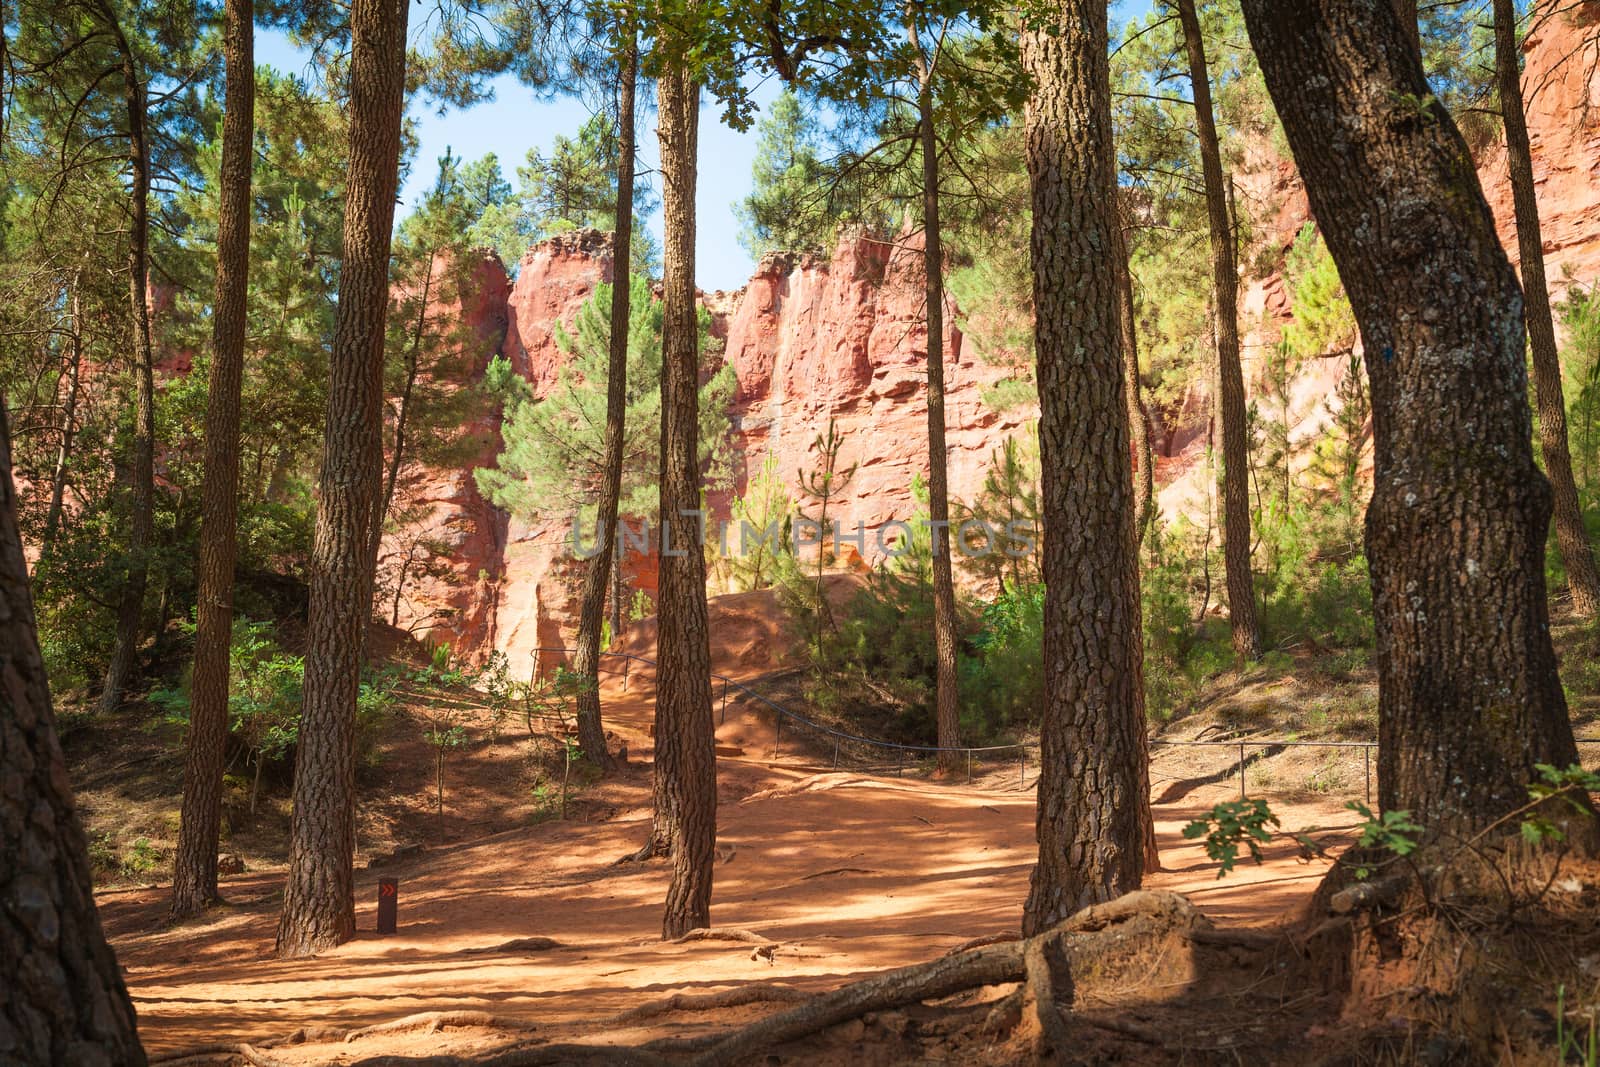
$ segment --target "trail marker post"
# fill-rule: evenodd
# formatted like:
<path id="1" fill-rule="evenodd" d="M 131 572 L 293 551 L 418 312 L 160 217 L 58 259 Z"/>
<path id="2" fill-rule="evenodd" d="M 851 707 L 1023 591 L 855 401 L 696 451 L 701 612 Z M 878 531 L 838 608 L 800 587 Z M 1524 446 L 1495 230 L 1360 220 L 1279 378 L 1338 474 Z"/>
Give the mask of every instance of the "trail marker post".
<path id="1" fill-rule="evenodd" d="M 380 880 L 378 891 L 377 933 L 382 934 L 395 934 L 397 930 L 397 911 L 398 879 L 393 877 L 387 877 Z"/>

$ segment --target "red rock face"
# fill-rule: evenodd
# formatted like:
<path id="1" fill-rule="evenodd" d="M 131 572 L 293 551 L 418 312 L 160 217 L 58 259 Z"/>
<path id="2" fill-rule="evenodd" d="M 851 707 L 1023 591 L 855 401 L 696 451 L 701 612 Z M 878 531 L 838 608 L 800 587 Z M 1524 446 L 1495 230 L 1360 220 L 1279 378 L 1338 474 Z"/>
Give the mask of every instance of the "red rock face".
<path id="1" fill-rule="evenodd" d="M 708 297 L 714 327 L 740 380 L 733 408 L 736 493 L 772 454 L 794 500 L 801 503 L 800 474 L 818 466 L 817 437 L 832 417 L 845 443 L 839 461 L 858 469 L 832 514 L 872 529 L 890 520 L 913 517 L 912 480 L 927 474 L 926 333 L 920 241 L 914 237 L 888 243 L 858 236 L 842 239 L 833 258 L 768 256 L 745 291 Z M 458 469 L 408 472 L 406 504 L 426 504 L 429 535 L 448 549 L 417 569 L 403 598 L 399 622 L 476 659 L 497 648 L 507 654 L 518 673 L 535 658 L 536 649 L 571 645 L 577 612 L 575 594 L 582 567 L 570 556 L 566 521 L 527 523 L 505 516 L 481 498 L 467 466 Z M 482 351 L 465 365 L 474 386 L 497 346 L 540 394 L 548 390 L 565 359 L 553 337 L 554 322 L 570 328 L 578 308 L 611 273 L 608 236 L 580 230 L 541 244 L 526 254 L 513 287 L 487 261 L 460 309 Z M 955 500 L 971 500 L 980 490 L 993 450 L 1037 414 L 1030 406 L 998 416 L 981 399 L 981 390 L 1006 376 L 1004 370 L 983 361 L 952 326 L 945 333 L 950 486 Z M 471 466 L 490 466 L 500 446 L 496 414 L 466 431 L 481 439 Z M 654 596 L 654 560 L 630 560 L 630 586 Z M 385 541 L 391 556 L 417 532 L 409 529 Z M 726 493 L 711 505 L 720 519 L 727 516 Z M 871 561 L 880 553 L 869 535 L 865 555 Z M 559 656 L 537 656 L 547 667 Z"/>
<path id="2" fill-rule="evenodd" d="M 832 417 L 844 442 L 839 460 L 858 469 L 832 514 L 871 527 L 913 515 L 912 479 L 926 473 L 926 330 L 920 241 L 914 236 L 887 243 L 858 235 L 842 237 L 831 259 L 776 254 L 763 259 L 744 291 L 703 296 L 739 380 L 733 411 L 736 493 L 771 455 L 798 503 L 800 472 L 817 468 L 816 440 Z M 401 620 L 425 628 L 436 614 L 430 635 L 478 658 L 500 648 L 522 676 L 540 647 L 572 644 L 580 566 L 570 558 L 564 522 L 530 525 L 508 519 L 480 498 L 468 468 L 419 473 L 417 489 L 450 547 L 443 576 L 417 579 Z M 1525 79 L 1547 260 L 1553 284 L 1569 272 L 1587 284 L 1600 277 L 1600 46 L 1593 41 L 1600 3 L 1546 21 L 1528 40 Z M 542 396 L 565 359 L 552 337 L 555 321 L 570 326 L 577 309 L 611 273 L 609 235 L 577 230 L 535 247 L 524 258 L 514 287 L 497 264 L 483 264 L 478 292 L 460 307 L 481 341 L 481 359 L 471 363 L 473 384 L 497 346 Z M 998 414 L 982 401 L 983 390 L 1006 376 L 946 326 L 948 465 L 952 498 L 975 499 L 995 449 L 1037 416 L 1033 405 Z M 1267 204 L 1273 231 L 1286 246 L 1310 214 L 1294 168 L 1262 150 L 1239 179 L 1255 201 Z M 1248 374 L 1292 312 L 1282 280 L 1277 275 L 1249 284 L 1242 295 Z M 1310 440 L 1328 419 L 1342 361 L 1322 361 L 1296 383 L 1292 403 L 1297 436 Z M 1158 466 L 1166 514 L 1189 509 L 1201 431 L 1191 427 Z M 1480 177 L 1514 259 L 1516 246 L 1502 149 L 1494 148 L 1480 160 Z M 500 446 L 496 415 L 464 430 L 482 439 L 473 467 L 491 464 Z M 654 559 L 630 563 L 632 586 L 654 594 Z M 728 493 L 712 497 L 713 511 L 726 518 Z"/>
<path id="3" fill-rule="evenodd" d="M 487 411 L 460 428 L 460 454 L 468 458 L 458 466 L 439 468 L 413 462 L 404 465 L 396 484 L 395 508 L 413 520 L 385 536 L 379 552 L 379 581 L 390 588 L 377 608 L 384 617 L 434 643 L 476 652 L 491 647 L 497 627 L 498 587 L 502 575 L 506 529 L 505 516 L 480 495 L 473 477 L 474 467 L 492 464 L 500 445 L 498 412 Z M 506 333 L 509 280 L 497 256 L 478 252 L 466 266 L 459 285 L 445 281 L 452 269 L 443 260 L 436 265 L 431 289 L 441 303 L 428 314 L 459 325 L 462 350 L 446 363 L 464 389 L 480 383 L 490 360 L 499 352 Z M 392 441 L 392 429 L 386 432 L 386 444 Z"/>
<path id="4" fill-rule="evenodd" d="M 565 358 L 554 338 L 555 323 L 571 328 L 577 309 L 592 295 L 597 284 L 611 282 L 611 235 L 590 229 L 580 229 L 556 236 L 530 249 L 521 261 L 515 285 L 510 291 L 508 327 L 505 336 L 504 354 L 515 369 L 530 381 L 536 396 L 545 396 Z"/>
<path id="5" fill-rule="evenodd" d="M 913 477 L 928 473 L 926 382 L 927 338 L 921 240 L 917 235 L 889 243 L 862 236 L 842 237 L 831 260 L 777 255 L 765 257 L 728 320 L 726 356 L 740 379 L 734 410 L 738 454 L 742 460 L 738 489 L 772 455 L 796 502 L 814 511 L 800 490 L 800 471 L 813 472 L 821 460 L 815 442 L 833 418 L 842 441 L 840 466 L 858 465 L 841 501 L 829 507 L 850 526 L 859 520 L 871 530 L 892 519 L 909 520 L 917 509 L 910 494 Z M 946 306 L 944 334 L 949 487 L 954 500 L 972 500 L 979 492 L 993 451 L 1036 416 L 1036 405 L 997 414 L 982 401 L 982 390 L 1007 376 L 1001 367 L 984 362 L 952 325 L 956 309 Z M 865 554 L 869 562 L 879 555 L 871 537 Z"/>
<path id="6" fill-rule="evenodd" d="M 1571 278 L 1591 285 L 1600 274 L 1600 33 L 1600 2 L 1561 6 L 1562 13 L 1539 17 L 1524 41 L 1525 60 L 1522 85 L 1529 129 L 1546 267 L 1552 295 L 1559 298 Z M 1512 262 L 1520 261 L 1504 147 L 1497 144 L 1480 158 L 1478 172 Z"/>
<path id="7" fill-rule="evenodd" d="M 506 653 L 515 672 L 531 669 L 535 659 L 546 668 L 565 659 L 560 654 L 536 650 L 572 646 L 578 617 L 577 593 L 583 567 L 571 557 L 568 545 L 570 530 L 566 520 L 529 523 L 512 516 L 509 521 L 503 564 L 497 631 L 488 644 Z M 529 381 L 536 396 L 546 395 L 567 358 L 555 340 L 554 323 L 572 329 L 578 309 L 593 295 L 596 285 L 611 281 L 611 234 L 579 229 L 539 244 L 524 255 L 510 299 L 505 355 Z"/>

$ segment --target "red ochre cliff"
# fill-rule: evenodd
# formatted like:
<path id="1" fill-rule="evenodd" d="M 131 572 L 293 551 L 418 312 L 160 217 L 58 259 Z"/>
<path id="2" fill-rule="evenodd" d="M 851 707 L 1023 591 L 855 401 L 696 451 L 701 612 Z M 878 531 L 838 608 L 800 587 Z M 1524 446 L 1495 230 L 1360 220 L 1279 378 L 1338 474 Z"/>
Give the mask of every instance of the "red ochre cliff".
<path id="1" fill-rule="evenodd" d="M 816 439 L 834 419 L 843 442 L 840 461 L 858 468 L 834 514 L 873 528 L 915 514 L 912 479 L 926 473 L 926 323 L 919 239 L 914 235 L 890 242 L 846 234 L 830 259 L 786 254 L 767 255 L 744 290 L 703 297 L 739 383 L 732 409 L 735 493 L 770 455 L 798 501 L 798 472 L 817 467 Z M 442 550 L 416 564 L 400 599 L 399 623 L 427 639 L 479 659 L 496 649 L 508 654 L 514 674 L 526 677 L 536 647 L 571 645 L 578 566 L 570 557 L 568 519 L 528 524 L 491 507 L 479 494 L 470 470 L 491 464 L 499 447 L 497 411 L 462 429 L 475 441 L 472 463 L 447 470 L 409 469 L 401 490 L 407 507 L 421 505 L 430 540 Z M 1600 274 L 1600 6 L 1592 3 L 1546 21 L 1527 37 L 1525 85 L 1549 275 L 1558 293 L 1568 277 L 1590 285 Z M 455 302 L 475 346 L 463 388 L 473 385 L 497 350 L 543 395 L 564 360 L 552 334 L 555 321 L 570 326 L 577 309 L 611 273 L 609 235 L 577 230 L 537 245 L 523 257 L 514 285 L 492 255 L 474 263 L 472 286 Z M 977 496 L 993 451 L 1008 437 L 1023 431 L 1036 413 L 1030 406 L 998 413 L 982 400 L 983 390 L 1005 376 L 952 327 L 945 337 L 950 488 L 956 501 Z M 1265 157 L 1250 162 L 1240 180 L 1271 210 L 1267 229 L 1286 247 L 1309 214 L 1293 166 Z M 1204 448 L 1195 420 L 1172 420 L 1173 432 L 1156 434 L 1164 513 L 1193 508 L 1196 456 Z M 1248 281 L 1242 295 L 1247 369 L 1292 314 L 1281 276 Z M 1293 390 L 1293 418 L 1301 438 L 1318 436 L 1332 415 L 1331 394 L 1343 367 L 1316 360 Z M 1492 145 L 1480 158 L 1480 176 L 1514 261 L 1517 255 L 1503 149 Z M 385 557 L 401 560 L 416 531 L 404 528 L 385 539 Z M 631 568 L 630 584 L 653 594 L 654 568 L 646 559 Z M 712 495 L 713 510 L 726 517 L 726 493 Z M 1206 402 L 1199 394 L 1183 405 L 1198 412 Z M 877 552 L 869 534 L 866 557 Z"/>
<path id="2" fill-rule="evenodd" d="M 849 525 L 865 524 L 868 561 L 878 555 L 872 531 L 890 520 L 913 518 L 912 480 L 927 473 L 926 334 L 920 242 L 915 236 L 891 242 L 853 235 L 840 240 L 832 258 L 768 255 L 742 292 L 707 296 L 716 335 L 740 382 L 732 405 L 734 494 L 771 456 L 798 501 L 799 473 L 817 467 L 816 439 L 832 418 L 844 443 L 839 462 L 857 469 L 842 498 L 829 507 Z M 437 557 L 416 563 L 400 599 L 399 626 L 476 658 L 501 649 L 518 672 L 538 648 L 570 645 L 576 616 L 574 593 L 579 569 L 569 552 L 570 518 L 529 523 L 506 515 L 481 498 L 470 468 L 492 464 L 499 447 L 497 411 L 466 431 L 482 441 L 469 466 L 435 471 L 413 466 L 402 484 L 402 509 L 424 504 Z M 541 396 L 566 358 L 554 340 L 554 322 L 570 327 L 578 309 L 611 274 L 609 235 L 577 230 L 542 243 L 526 253 L 512 285 L 489 257 L 473 276 L 476 292 L 462 294 L 459 312 L 481 343 L 481 356 L 458 364 L 470 370 L 462 388 L 473 387 L 497 349 Z M 953 327 L 945 337 L 950 486 L 956 500 L 976 497 L 994 449 L 1032 420 L 1029 407 L 997 415 L 980 394 L 1007 372 L 984 361 Z M 382 557 L 402 560 L 419 538 L 409 525 L 386 536 Z M 630 585 L 654 594 L 653 568 L 646 559 L 631 565 Z M 712 499 L 717 518 L 726 518 L 726 492 Z"/>

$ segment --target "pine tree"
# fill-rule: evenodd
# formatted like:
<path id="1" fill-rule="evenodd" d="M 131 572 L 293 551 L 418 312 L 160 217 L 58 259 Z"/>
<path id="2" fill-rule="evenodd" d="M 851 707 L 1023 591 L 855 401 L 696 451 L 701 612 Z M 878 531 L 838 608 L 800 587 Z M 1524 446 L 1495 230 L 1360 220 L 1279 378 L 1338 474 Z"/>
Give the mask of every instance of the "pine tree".
<path id="1" fill-rule="evenodd" d="M 1493 0 L 1496 69 L 1518 243 L 1527 332 L 1530 344 L 1541 451 L 1552 491 L 1555 528 L 1575 612 L 1588 618 L 1600 613 L 1600 576 L 1585 524 L 1573 472 L 1568 440 L 1560 364 L 1543 256 L 1543 246 L 1530 143 L 1523 103 L 1516 12 L 1513 0 Z"/>
<path id="2" fill-rule="evenodd" d="M 5 991 L 0 998 L 0 1060 L 23 1067 L 81 1064 L 85 1067 L 142 1067 L 146 1060 L 136 1032 L 135 1014 L 114 955 L 105 939 L 95 906 L 86 839 L 70 791 L 39 647 L 24 552 L 19 535 L 9 428 L 4 405 L 0 405 L 0 673 L 6 678 L 7 706 L 0 720 L 0 825 L 0 897 L 0 957 L 6 961 Z"/>
<path id="3" fill-rule="evenodd" d="M 579 742 L 586 757 L 604 771 L 615 766 L 606 744 L 599 695 L 599 668 L 602 619 L 608 585 L 613 585 L 613 620 L 620 620 L 621 564 L 616 538 L 623 473 L 627 398 L 628 328 L 632 315 L 631 285 L 613 285 L 608 326 L 606 375 L 607 389 L 597 523 L 602 535 L 597 553 L 584 574 L 574 668 L 583 681 L 578 697 Z M 639 60 L 637 29 L 633 19 L 623 16 L 616 79 L 617 128 L 613 255 L 613 278 L 631 280 L 636 145 L 635 120 Z"/>
<path id="4" fill-rule="evenodd" d="M 1261 654 L 1252 576 L 1245 391 L 1241 369 L 1237 296 L 1238 284 L 1236 234 L 1229 207 L 1230 191 L 1223 172 L 1204 43 L 1194 0 L 1176 0 L 1188 57 L 1189 77 L 1199 138 L 1211 248 L 1213 309 L 1219 394 L 1216 400 L 1221 440 L 1225 567 L 1234 651 L 1252 660 Z"/>
<path id="5" fill-rule="evenodd" d="M 739 241 L 756 260 L 769 251 L 814 252 L 830 245 L 835 224 L 829 181 L 819 155 L 817 126 L 793 89 L 785 89 L 759 123 L 755 158 L 752 164 L 752 192 L 734 207 L 741 224 Z"/>
<path id="6" fill-rule="evenodd" d="M 701 506 L 698 436 L 699 335 L 694 274 L 695 214 L 700 84 L 685 55 L 686 40 L 663 42 L 669 53 L 657 82 L 660 155 L 664 186 L 663 332 L 660 513 L 663 530 L 675 534 L 674 547 L 662 549 L 659 584 L 656 756 L 656 834 L 667 842 L 673 869 L 663 915 L 663 938 L 673 938 L 708 924 L 713 877 L 717 803 L 704 554 L 695 537 L 693 515 Z"/>
<path id="7" fill-rule="evenodd" d="M 354 934 L 353 857 L 355 843 L 354 734 L 355 707 L 372 586 L 369 531 L 376 520 L 382 452 L 381 383 L 392 226 L 400 156 L 408 5 L 405 0 L 355 0 L 351 8 L 350 109 L 349 161 L 338 320 L 330 359 L 329 398 L 316 542 L 314 546 L 303 707 L 297 754 L 289 873 L 277 938 L 279 956 L 307 956 L 344 942 Z"/>
<path id="8" fill-rule="evenodd" d="M 474 471 L 480 490 L 496 504 L 530 521 L 566 520 L 578 513 L 582 527 L 593 529 L 594 512 L 602 494 L 606 467 L 605 425 L 609 400 L 612 286 L 602 282 L 578 310 L 571 331 L 556 325 L 555 338 L 569 358 L 546 397 L 535 401 L 505 359 L 497 359 L 486 376 L 486 383 L 506 404 L 502 427 L 503 447 L 494 467 Z M 625 376 L 620 515 L 631 520 L 655 517 L 661 458 L 661 375 L 664 309 L 647 278 L 635 273 L 630 280 L 630 326 L 626 337 L 628 363 Z M 728 410 L 736 382 L 732 368 L 703 365 L 706 380 L 699 390 L 702 437 L 697 444 L 700 469 L 710 475 L 731 426 Z M 710 355 L 710 316 L 702 308 L 697 313 L 698 336 Z"/>
<path id="9" fill-rule="evenodd" d="M 1022 923 L 1025 935 L 1047 929 L 1085 906 L 1118 896 L 1140 885 L 1150 833 L 1133 488 L 1129 462 L 1117 273 L 1104 269 L 1105 251 L 1116 248 L 1118 225 L 1111 116 L 1106 5 L 1076 0 L 1022 37 L 1022 57 L 1035 86 L 1026 108 L 1027 160 L 1033 191 L 1032 261 L 1035 271 L 1045 593 L 1043 632 L 1044 693 L 1037 817 L 1039 852 Z"/>
<path id="10" fill-rule="evenodd" d="M 1550 487 L 1532 457 L 1521 290 L 1499 241 L 1466 144 L 1445 108 L 1430 93 L 1419 55 L 1387 0 L 1243 0 L 1250 37 L 1305 182 L 1310 201 L 1361 326 L 1375 430 L 1373 497 L 1366 516 L 1366 550 L 1371 569 L 1379 683 L 1379 800 L 1384 810 L 1405 810 L 1431 833 L 1470 837 L 1525 801 L 1539 763 L 1567 767 L 1578 759 L 1549 633 L 1543 552 L 1551 509 Z"/>
<path id="11" fill-rule="evenodd" d="M 207 391 L 205 475 L 203 486 L 195 659 L 186 754 L 183 802 L 171 905 L 173 917 L 191 916 L 218 899 L 217 855 L 229 696 L 229 659 L 233 620 L 232 602 L 237 545 L 238 451 L 241 394 L 246 337 L 255 93 L 253 0 L 228 0 L 224 49 L 228 80 L 222 149 L 221 190 L 215 293 L 213 360 Z"/>

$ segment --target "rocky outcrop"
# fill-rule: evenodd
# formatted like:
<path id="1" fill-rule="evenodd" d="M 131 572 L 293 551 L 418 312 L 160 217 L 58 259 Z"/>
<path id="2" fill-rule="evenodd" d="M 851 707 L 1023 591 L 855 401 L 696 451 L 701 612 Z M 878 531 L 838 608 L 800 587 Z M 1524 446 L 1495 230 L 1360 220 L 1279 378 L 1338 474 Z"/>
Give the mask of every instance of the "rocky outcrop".
<path id="1" fill-rule="evenodd" d="M 1576 4 L 1543 4 L 1524 40 L 1523 87 L 1532 148 L 1547 276 L 1555 300 L 1572 284 L 1594 285 L 1600 278 L 1600 1 L 1586 0 Z M 1280 160 L 1265 140 L 1248 151 L 1239 180 L 1244 202 L 1254 205 L 1268 253 L 1285 250 L 1311 216 L 1305 190 L 1292 163 Z M 1209 400 L 1196 394 L 1183 406 L 1188 417 L 1173 427 L 1166 456 L 1158 458 L 1159 505 L 1164 516 L 1183 514 L 1203 523 L 1214 487 L 1204 461 Z M 1349 363 L 1344 353 L 1308 361 L 1291 384 L 1289 402 L 1291 437 L 1306 463 L 1316 442 L 1328 433 L 1340 407 L 1336 391 Z M 1246 279 L 1240 303 L 1246 379 L 1260 380 L 1266 357 L 1292 315 L 1290 295 L 1279 272 Z M 1478 153 L 1477 172 L 1511 262 L 1520 261 L 1505 150 L 1498 142 Z M 1269 401 L 1263 401 L 1263 414 L 1277 419 Z"/>
<path id="2" fill-rule="evenodd" d="M 886 242 L 859 235 L 846 235 L 830 260 L 782 255 L 765 256 L 726 324 L 726 357 L 738 375 L 739 386 L 733 414 L 743 481 L 771 455 L 795 502 L 807 505 L 800 488 L 800 471 L 812 472 L 821 460 L 815 442 L 833 419 L 844 442 L 838 462 L 857 468 L 840 501 L 829 508 L 850 526 L 859 521 L 871 531 L 891 519 L 909 520 L 916 510 L 911 491 L 914 477 L 928 473 L 926 383 L 927 336 L 920 236 Z M 983 390 L 1006 376 L 1004 368 L 985 361 L 953 326 L 946 326 L 945 347 L 950 490 L 956 500 L 972 500 L 980 491 L 993 450 L 1036 416 L 1032 405 L 1000 414 L 983 401 Z M 866 556 L 870 562 L 878 553 L 869 536 Z M 945 322 L 955 321 L 954 308 L 948 308 Z"/>
<path id="3" fill-rule="evenodd" d="M 839 461 L 857 470 L 832 512 L 850 526 L 859 521 L 869 529 L 914 516 L 913 479 L 926 475 L 926 335 L 920 241 L 914 236 L 886 242 L 855 234 L 842 239 L 831 259 L 769 255 L 745 290 L 704 300 L 740 382 L 733 404 L 733 485 L 710 501 L 717 518 L 726 518 L 729 500 L 771 456 L 797 504 L 804 504 L 800 476 L 818 466 L 816 439 L 831 417 L 845 443 Z M 575 593 L 580 567 L 568 550 L 569 528 L 566 519 L 529 523 L 505 515 L 482 499 L 471 477 L 471 467 L 490 465 L 499 449 L 498 412 L 486 412 L 483 423 L 468 430 L 479 443 L 459 469 L 408 471 L 406 507 L 422 509 L 423 519 L 386 539 L 385 552 L 391 559 L 422 540 L 435 550 L 411 568 L 398 623 L 477 658 L 499 648 L 519 670 L 542 647 L 570 646 L 576 619 Z M 555 339 L 556 322 L 570 328 L 578 309 L 611 274 L 609 235 L 579 230 L 537 245 L 524 256 L 514 285 L 486 265 L 458 311 L 473 327 L 477 357 L 456 363 L 467 375 L 459 387 L 473 388 L 496 349 L 543 396 L 566 359 Z M 983 401 L 983 390 L 1006 376 L 1005 369 L 985 362 L 952 326 L 945 333 L 950 486 L 956 500 L 969 500 L 979 494 L 993 450 L 1034 417 L 1030 406 L 999 414 Z M 630 586 L 654 595 L 653 560 L 630 560 Z M 864 552 L 869 561 L 880 553 L 870 534 Z"/>
<path id="4" fill-rule="evenodd" d="M 493 646 L 497 630 L 497 613 L 507 531 L 506 516 L 480 495 L 473 476 L 475 467 L 492 463 L 500 445 L 498 412 L 486 403 L 452 435 L 449 465 L 408 462 L 400 470 L 391 514 L 404 518 L 380 544 L 378 576 L 381 613 L 396 625 L 436 643 L 473 651 Z M 453 262 L 437 261 L 431 282 L 429 317 L 453 325 L 447 334 L 452 351 L 434 354 L 427 365 L 441 380 L 429 384 L 458 389 L 477 388 L 490 361 L 500 351 L 506 335 L 509 280 L 496 254 L 479 251 Z M 386 448 L 393 442 L 392 424 L 386 435 Z"/>
<path id="5" fill-rule="evenodd" d="M 841 463 L 857 470 L 831 514 L 869 527 L 913 516 L 912 482 L 927 471 L 925 382 L 927 338 L 920 242 L 913 234 L 888 242 L 853 233 L 841 238 L 831 258 L 777 254 L 764 257 L 744 290 L 702 297 L 739 383 L 733 406 L 733 487 L 710 502 L 725 517 L 728 501 L 770 457 L 798 503 L 801 474 L 818 466 L 817 438 L 833 419 L 842 438 Z M 504 650 L 519 674 L 537 647 L 571 644 L 577 564 L 568 557 L 566 523 L 525 524 L 508 518 L 482 500 L 467 468 L 418 473 L 417 491 L 445 554 L 417 571 L 402 620 L 475 655 Z M 1600 274 L 1600 44 L 1600 4 L 1589 3 L 1542 21 L 1528 37 L 1525 82 L 1550 278 L 1593 282 Z M 481 267 L 477 295 L 462 300 L 460 313 L 473 324 L 481 357 L 465 363 L 477 375 L 497 348 L 542 396 L 566 359 L 554 339 L 554 323 L 567 324 L 612 269 L 608 234 L 576 230 L 540 244 L 525 254 L 513 286 L 496 263 Z M 955 500 L 977 497 L 994 450 L 1035 418 L 1033 405 L 1000 412 L 984 401 L 984 391 L 1006 376 L 951 326 L 945 336 L 950 487 Z M 1207 402 L 1201 387 L 1174 417 L 1157 470 L 1164 514 L 1203 514 L 1210 484 L 1202 466 Z M 1298 176 L 1264 141 L 1248 154 L 1238 182 L 1262 229 L 1282 250 L 1311 216 Z M 1282 276 L 1272 272 L 1247 281 L 1242 297 L 1247 374 L 1257 373 L 1292 311 Z M 1332 421 L 1346 358 L 1311 361 L 1291 386 L 1290 421 L 1306 450 Z M 1492 147 L 1480 159 L 1480 177 L 1514 258 L 1516 246 L 1502 150 Z M 480 441 L 471 466 L 490 464 L 499 446 L 495 413 L 466 431 Z M 631 584 L 653 594 L 654 561 L 636 560 Z"/>
<path id="6" fill-rule="evenodd" d="M 1528 122 L 1547 276 L 1554 296 L 1559 297 L 1572 279 L 1591 285 L 1600 275 L 1600 4 L 1592 1 L 1578 4 L 1539 5 L 1544 8 L 1532 21 L 1524 42 L 1523 92 Z M 1481 155 L 1478 171 L 1504 243 L 1514 263 L 1520 261 L 1504 146 L 1497 144 Z"/>

